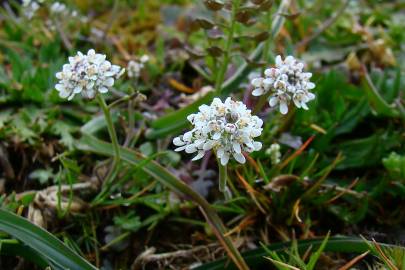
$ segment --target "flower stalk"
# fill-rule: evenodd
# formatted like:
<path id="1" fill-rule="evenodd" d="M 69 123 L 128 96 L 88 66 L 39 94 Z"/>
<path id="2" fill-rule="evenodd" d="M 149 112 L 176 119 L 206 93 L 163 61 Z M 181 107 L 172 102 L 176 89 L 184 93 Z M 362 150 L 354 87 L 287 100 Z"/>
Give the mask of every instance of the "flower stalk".
<path id="1" fill-rule="evenodd" d="M 219 176 L 219 188 L 220 192 L 225 193 L 227 186 L 227 167 L 226 165 L 224 166 L 219 163 L 221 162 L 218 162 Z"/>
<path id="2" fill-rule="evenodd" d="M 117 169 L 119 164 L 120 158 L 120 147 L 117 136 L 113 121 L 111 115 L 109 107 L 102 96 L 98 94 L 96 97 L 99 104 L 102 109 L 106 122 L 108 131 L 113 148 L 114 152 L 113 159 L 109 172 L 105 178 L 102 192 L 95 198 L 94 203 L 95 205 L 99 202 L 105 197 L 108 192 L 117 173 Z"/>
<path id="3" fill-rule="evenodd" d="M 227 39 L 223 56 L 222 64 L 217 74 L 215 84 L 215 90 L 217 94 L 220 94 L 221 90 L 222 83 L 223 83 L 228 66 L 230 60 L 230 56 L 233 40 L 235 30 L 236 26 L 236 15 L 240 4 L 240 0 L 235 0 L 233 1 L 232 2 L 232 7 L 229 30 L 228 32 Z"/>

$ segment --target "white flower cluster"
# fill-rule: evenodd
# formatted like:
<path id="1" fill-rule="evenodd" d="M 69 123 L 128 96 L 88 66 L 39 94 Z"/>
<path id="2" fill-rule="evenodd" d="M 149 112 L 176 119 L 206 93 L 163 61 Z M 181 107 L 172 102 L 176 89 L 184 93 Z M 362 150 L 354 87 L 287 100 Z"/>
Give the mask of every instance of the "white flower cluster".
<path id="1" fill-rule="evenodd" d="M 174 150 L 179 151 L 185 150 L 186 153 L 198 153 L 192 160 L 197 160 L 203 157 L 206 151 L 213 150 L 223 166 L 225 166 L 232 155 L 239 163 L 245 163 L 245 158 L 242 152 L 251 152 L 260 150 L 263 144 L 253 139 L 261 135 L 263 121 L 256 116 L 251 116 L 251 111 L 247 109 L 246 105 L 238 101 L 234 101 L 229 97 L 223 102 L 219 98 L 215 98 L 210 106 L 206 105 L 199 106 L 199 113 L 189 115 L 187 118 L 193 126 L 192 130 L 185 133 L 184 135 L 174 138 L 173 143 L 179 147 Z"/>
<path id="2" fill-rule="evenodd" d="M 32 19 L 34 16 L 36 12 L 40 7 L 40 4 L 44 2 L 44 0 L 23 0 L 22 3 L 22 11 L 25 17 L 29 18 L 27 19 Z"/>
<path id="3" fill-rule="evenodd" d="M 141 70 L 144 68 L 144 64 L 149 61 L 149 57 L 148 55 L 144 55 L 138 60 L 140 61 L 133 60 L 129 61 L 127 67 L 127 71 L 128 77 L 133 78 L 139 78 Z"/>
<path id="4" fill-rule="evenodd" d="M 288 111 L 288 106 L 291 101 L 292 100 L 296 107 L 307 110 L 308 108 L 306 103 L 314 99 L 315 95 L 309 91 L 315 87 L 315 84 L 309 81 L 313 73 L 303 72 L 304 64 L 296 59 L 292 56 L 287 56 L 283 61 L 280 55 L 275 58 L 275 67 L 273 68 L 266 69 L 264 73 L 265 77 L 254 78 L 251 82 L 255 88 L 251 94 L 255 96 L 262 96 L 270 91 L 269 104 L 272 107 L 279 105 L 280 112 L 285 115 Z"/>
<path id="5" fill-rule="evenodd" d="M 106 93 L 114 85 L 115 79 L 119 78 L 124 72 L 126 70 L 116 65 L 112 65 L 109 61 L 106 60 L 106 55 L 98 54 L 92 49 L 85 55 L 80 52 L 79 51 L 75 57 L 69 57 L 69 63 L 64 65 L 61 72 L 56 73 L 56 78 L 60 80 L 58 84 L 55 85 L 56 90 L 59 92 L 59 96 L 71 100 L 75 95 L 80 93 L 87 98 L 94 98 L 97 92 L 102 93 Z"/>
<path id="6" fill-rule="evenodd" d="M 269 148 L 265 151 L 266 155 L 270 156 L 271 162 L 274 166 L 275 165 L 279 163 L 280 163 L 281 159 L 280 145 L 277 143 L 272 143 Z"/>
<path id="7" fill-rule="evenodd" d="M 68 12 L 68 10 L 65 4 L 63 3 L 58 2 L 54 2 L 51 6 L 50 8 L 50 12 L 54 14 L 59 14 L 66 15 Z"/>
<path id="8" fill-rule="evenodd" d="M 88 22 L 88 18 L 84 16 L 81 16 L 78 11 L 70 8 L 65 4 L 60 2 L 55 2 L 50 6 L 49 10 L 52 15 L 65 18 L 63 19 L 66 20 L 71 20 L 75 19 L 75 21 L 79 21 L 83 23 L 87 23 Z"/>

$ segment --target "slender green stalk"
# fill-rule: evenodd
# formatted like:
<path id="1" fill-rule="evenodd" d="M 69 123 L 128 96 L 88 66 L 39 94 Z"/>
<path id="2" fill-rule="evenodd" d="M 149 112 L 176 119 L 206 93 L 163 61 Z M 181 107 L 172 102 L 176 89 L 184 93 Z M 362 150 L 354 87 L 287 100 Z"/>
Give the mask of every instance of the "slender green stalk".
<path id="1" fill-rule="evenodd" d="M 219 172 L 219 189 L 221 192 L 225 192 L 227 183 L 227 170 L 226 166 L 222 166 L 221 164 L 218 164 Z"/>
<path id="2" fill-rule="evenodd" d="M 233 40 L 236 24 L 236 16 L 238 8 L 240 4 L 240 0 L 235 0 L 233 1 L 232 2 L 232 9 L 229 29 L 226 42 L 225 48 L 224 50 L 222 63 L 220 69 L 217 74 L 216 79 L 215 86 L 215 90 L 218 95 L 221 91 L 221 87 L 223 83 L 228 66 L 230 60 L 230 56 Z"/>
<path id="3" fill-rule="evenodd" d="M 264 44 L 263 52 L 263 56 L 262 57 L 266 64 L 269 59 L 270 46 L 271 42 L 271 41 L 273 37 L 268 37 L 270 38 L 267 38 Z M 272 33 L 272 19 L 271 21 L 272 15 L 271 17 L 272 13 L 270 8 L 267 12 L 266 17 L 266 25 L 269 32 Z M 265 66 L 263 69 L 263 73 L 265 68 Z"/>
<path id="4" fill-rule="evenodd" d="M 224 166 L 219 163 L 221 162 L 218 162 L 219 176 L 219 188 L 220 192 L 225 193 L 227 186 L 227 167 L 226 165 Z"/>
<path id="5" fill-rule="evenodd" d="M 105 101 L 101 95 L 97 95 L 97 99 L 102 110 L 104 114 L 110 138 L 113 148 L 114 152 L 112 164 L 108 173 L 105 178 L 102 192 L 96 197 L 93 204 L 96 204 L 102 200 L 108 192 L 117 173 L 117 169 L 119 164 L 120 158 L 120 147 L 114 125 L 109 108 Z"/>
<path id="6" fill-rule="evenodd" d="M 226 164 L 224 167 L 220 162 L 220 159 L 217 158 L 218 167 L 219 175 L 219 191 L 224 195 L 225 199 L 225 200 L 229 200 L 232 198 L 232 194 L 231 191 L 227 185 L 228 176 L 227 172 L 227 168 Z"/>

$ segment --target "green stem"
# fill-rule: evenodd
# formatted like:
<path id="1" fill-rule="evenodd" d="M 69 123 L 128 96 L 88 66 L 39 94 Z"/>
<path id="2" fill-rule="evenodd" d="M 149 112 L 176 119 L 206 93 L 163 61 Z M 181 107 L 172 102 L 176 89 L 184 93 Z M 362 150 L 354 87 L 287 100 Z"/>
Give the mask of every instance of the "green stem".
<path id="1" fill-rule="evenodd" d="M 132 146 L 131 142 L 134 134 L 135 124 L 135 120 L 133 106 L 134 108 L 134 103 L 133 99 L 130 99 L 128 103 L 127 112 L 128 110 L 128 133 L 124 143 L 124 146 Z M 133 96 L 135 92 L 131 86 L 129 89 L 129 91 L 131 96 Z"/>
<path id="2" fill-rule="evenodd" d="M 264 60 L 266 64 L 269 59 L 269 56 L 271 40 L 272 37 L 268 37 L 270 38 L 267 38 L 264 44 L 263 53 L 263 60 Z M 271 9 L 267 11 L 266 18 L 266 22 L 267 28 L 270 33 L 272 33 L 272 23 L 271 16 L 271 14 L 272 16 Z M 262 71 L 264 72 L 265 66 Z"/>
<path id="3" fill-rule="evenodd" d="M 105 197 L 109 190 L 116 175 L 116 174 L 120 159 L 120 147 L 114 125 L 109 108 L 105 101 L 101 95 L 97 95 L 97 100 L 104 114 L 110 138 L 113 148 L 114 152 L 112 164 L 110 170 L 105 178 L 102 192 L 96 197 L 93 204 L 97 204 Z"/>
<path id="4" fill-rule="evenodd" d="M 221 164 L 218 159 L 219 178 L 219 191 L 223 193 L 225 193 L 227 188 L 227 166 L 225 165 L 226 166 L 221 165 Z"/>
<path id="5" fill-rule="evenodd" d="M 231 22 L 228 33 L 225 48 L 221 67 L 216 77 L 215 90 L 217 94 L 220 94 L 221 90 L 222 83 L 223 83 L 228 66 L 230 59 L 230 54 L 232 46 L 235 29 L 236 23 L 236 19 L 235 19 L 240 2 L 240 0 L 233 0 L 232 3 Z"/>
<path id="6" fill-rule="evenodd" d="M 219 190 L 224 196 L 226 201 L 230 200 L 232 197 L 232 193 L 228 186 L 227 185 L 228 176 L 227 173 L 227 168 L 226 164 L 224 167 L 220 162 L 220 159 L 217 158 L 218 167 L 219 175 Z"/>

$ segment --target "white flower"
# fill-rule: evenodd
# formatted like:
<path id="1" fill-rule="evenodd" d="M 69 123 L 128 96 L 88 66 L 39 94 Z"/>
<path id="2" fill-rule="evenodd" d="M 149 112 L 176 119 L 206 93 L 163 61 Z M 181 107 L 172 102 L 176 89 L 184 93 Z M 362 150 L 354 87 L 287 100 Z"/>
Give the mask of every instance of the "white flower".
<path id="1" fill-rule="evenodd" d="M 29 18 L 27 19 L 32 19 L 34 16 L 36 12 L 40 7 L 40 3 L 43 1 L 24 0 L 22 2 L 22 11 L 25 17 Z"/>
<path id="2" fill-rule="evenodd" d="M 133 60 L 129 61 L 127 67 L 127 71 L 128 77 L 133 78 L 139 78 L 141 70 L 144 68 L 144 64 L 149 61 L 149 57 L 148 55 L 144 55 L 140 57 L 139 60 Z"/>
<path id="3" fill-rule="evenodd" d="M 55 2 L 51 5 L 50 10 L 50 12 L 54 14 L 66 14 L 67 12 L 67 8 L 65 4 L 59 2 Z"/>
<path id="4" fill-rule="evenodd" d="M 281 160 L 280 146 L 278 143 L 274 143 L 265 151 L 266 155 L 270 156 L 271 162 L 274 165 L 279 164 Z"/>
<path id="5" fill-rule="evenodd" d="M 288 106 L 292 100 L 298 108 L 308 109 L 307 104 L 306 103 L 316 98 L 315 95 L 309 91 L 315 87 L 315 84 L 309 81 L 313 73 L 303 72 L 304 64 L 296 59 L 292 56 L 287 56 L 283 61 L 280 55 L 275 58 L 275 67 L 273 68 L 266 69 L 264 73 L 264 78 L 262 77 L 255 78 L 250 82 L 254 87 L 252 94 L 254 96 L 260 96 L 269 93 L 269 105 L 272 107 L 279 105 L 279 109 L 282 114 L 286 114 L 288 111 Z"/>
<path id="6" fill-rule="evenodd" d="M 79 51 L 75 57 L 69 57 L 69 63 L 64 65 L 62 71 L 57 73 L 56 76 L 59 81 L 55 86 L 55 89 L 59 92 L 59 96 L 71 100 L 75 95 L 80 93 L 85 97 L 90 99 L 95 97 L 96 93 L 106 93 L 113 85 L 116 79 L 120 77 L 125 70 L 116 65 L 113 65 L 107 60 L 105 55 L 95 53 L 94 49 L 90 49 L 86 56 Z"/>
<path id="7" fill-rule="evenodd" d="M 222 165 L 226 165 L 231 157 L 240 163 L 245 163 L 245 158 L 242 152 L 251 152 L 260 150 L 263 144 L 253 139 L 261 135 L 263 121 L 256 116 L 251 116 L 251 111 L 247 109 L 246 105 L 238 101 L 234 101 L 229 97 L 223 103 L 219 98 L 215 98 L 210 106 L 206 105 L 199 106 L 199 113 L 189 115 L 187 118 L 193 126 L 192 130 L 185 133 L 184 135 L 174 138 L 173 144 L 179 147 L 174 151 L 184 151 L 187 153 L 198 153 L 192 160 L 197 160 L 203 157 L 206 152 L 212 149 L 220 160 Z"/>

